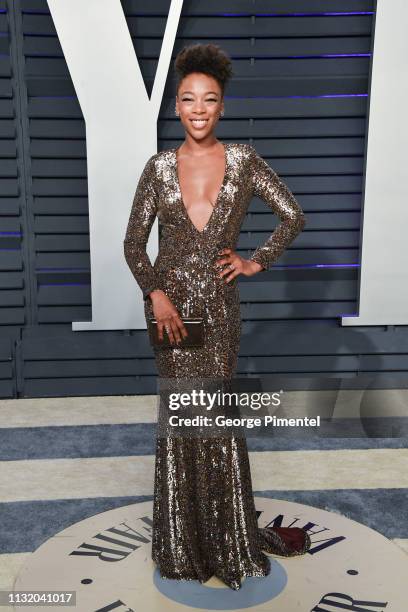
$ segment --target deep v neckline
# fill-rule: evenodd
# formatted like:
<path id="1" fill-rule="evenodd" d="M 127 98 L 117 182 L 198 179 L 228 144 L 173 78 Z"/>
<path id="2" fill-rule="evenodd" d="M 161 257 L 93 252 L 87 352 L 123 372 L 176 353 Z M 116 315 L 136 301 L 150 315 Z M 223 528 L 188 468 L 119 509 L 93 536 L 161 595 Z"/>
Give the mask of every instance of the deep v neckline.
<path id="1" fill-rule="evenodd" d="M 177 153 L 181 145 L 180 145 L 174 149 L 174 156 L 175 160 L 174 165 L 175 175 L 179 198 L 179 200 L 183 214 L 194 230 L 199 234 L 203 234 L 207 230 L 219 204 L 221 195 L 224 190 L 228 177 L 229 164 L 228 147 L 227 143 L 222 142 L 224 149 L 224 154 L 225 162 L 223 179 L 214 204 L 213 209 L 207 222 L 204 226 L 202 230 L 199 230 L 192 221 L 185 205 L 178 173 L 178 158 Z"/>

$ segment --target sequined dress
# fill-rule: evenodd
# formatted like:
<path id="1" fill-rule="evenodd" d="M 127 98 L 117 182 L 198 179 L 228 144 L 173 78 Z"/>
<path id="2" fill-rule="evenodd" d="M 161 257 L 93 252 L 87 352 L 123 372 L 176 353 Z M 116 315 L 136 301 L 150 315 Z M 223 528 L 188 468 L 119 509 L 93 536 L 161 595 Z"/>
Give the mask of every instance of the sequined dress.
<path id="1" fill-rule="evenodd" d="M 241 330 L 240 300 L 236 277 L 228 283 L 219 277 L 214 266 L 221 248 L 236 249 L 241 226 L 252 198 L 257 195 L 279 216 L 280 222 L 267 240 L 254 251 L 251 258 L 267 270 L 304 228 L 305 216 L 293 194 L 251 144 L 224 143 L 225 173 L 211 216 L 203 229 L 199 231 L 192 222 L 184 205 L 179 181 L 177 147 L 156 153 L 147 161 L 137 186 L 124 241 L 124 256 L 143 293 L 146 319 L 154 315 L 148 293 L 158 287 L 167 294 L 182 315 L 195 315 L 204 317 L 205 342 L 203 347 L 154 348 L 154 353 L 159 377 L 175 380 L 218 378 L 230 380 L 236 370 Z M 156 442 L 152 543 L 152 557 L 164 578 L 207 581 L 213 574 L 233 589 L 239 589 L 243 576 L 266 576 L 270 571 L 270 561 L 263 551 L 285 556 L 304 554 L 310 547 L 310 536 L 301 528 L 258 527 L 254 502 L 247 445 L 244 437 L 158 437 Z M 161 227 L 159 252 L 153 266 L 146 252 L 147 241 L 156 215 Z"/>

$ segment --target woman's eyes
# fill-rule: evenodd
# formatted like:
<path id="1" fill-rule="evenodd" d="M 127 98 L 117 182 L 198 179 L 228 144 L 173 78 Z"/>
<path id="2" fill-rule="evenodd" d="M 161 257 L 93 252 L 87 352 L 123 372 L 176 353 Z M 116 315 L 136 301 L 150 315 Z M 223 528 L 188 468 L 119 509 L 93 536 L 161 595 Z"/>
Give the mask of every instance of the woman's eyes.
<path id="1" fill-rule="evenodd" d="M 182 99 L 183 103 L 185 101 L 192 101 L 192 99 L 190 98 L 184 98 Z M 208 102 L 208 101 L 213 102 L 217 102 L 217 100 L 212 98 L 210 99 L 205 100 Z"/>

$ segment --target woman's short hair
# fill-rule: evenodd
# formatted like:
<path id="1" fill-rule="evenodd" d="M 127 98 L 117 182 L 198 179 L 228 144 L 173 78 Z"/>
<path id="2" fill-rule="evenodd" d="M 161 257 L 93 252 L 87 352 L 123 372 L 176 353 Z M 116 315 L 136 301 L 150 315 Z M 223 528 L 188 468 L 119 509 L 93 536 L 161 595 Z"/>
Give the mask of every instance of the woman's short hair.
<path id="1" fill-rule="evenodd" d="M 176 90 L 178 92 L 181 81 L 190 73 L 198 72 L 206 74 L 216 79 L 220 86 L 223 97 L 227 82 L 233 74 L 231 61 L 227 54 L 217 45 L 211 43 L 205 44 L 198 43 L 186 46 L 178 54 L 174 62 L 174 67 L 178 78 Z"/>

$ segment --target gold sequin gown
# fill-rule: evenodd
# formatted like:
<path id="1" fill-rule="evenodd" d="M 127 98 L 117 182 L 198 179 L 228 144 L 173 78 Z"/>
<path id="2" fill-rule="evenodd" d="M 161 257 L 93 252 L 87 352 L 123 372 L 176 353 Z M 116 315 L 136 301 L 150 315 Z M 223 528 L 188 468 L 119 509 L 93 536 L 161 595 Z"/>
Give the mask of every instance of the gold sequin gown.
<path id="1" fill-rule="evenodd" d="M 191 221 L 183 202 L 178 175 L 177 147 L 156 153 L 147 161 L 136 190 L 124 242 L 125 259 L 143 292 L 146 318 L 153 316 L 152 303 L 147 297 L 151 290 L 160 288 L 168 295 L 183 316 L 189 303 L 189 316 L 204 316 L 205 342 L 204 347 L 153 349 L 159 377 L 177 380 L 199 377 L 231 379 L 236 368 L 241 330 L 240 301 L 236 277 L 228 283 L 218 277 L 214 264 L 222 247 L 236 249 L 239 233 L 251 199 L 258 195 L 280 218 L 280 222 L 266 242 L 255 250 L 250 258 L 268 269 L 302 230 L 305 223 L 304 213 L 288 188 L 251 144 L 223 143 L 225 152 L 225 174 L 210 219 L 200 232 Z M 158 437 L 156 443 L 152 545 L 152 557 L 164 578 L 198 580 L 204 584 L 214 574 L 233 589 L 239 589 L 243 576 L 266 576 L 270 571 L 270 561 L 263 551 L 288 556 L 303 554 L 310 548 L 310 536 L 301 528 L 258 527 L 254 503 L 249 460 L 245 437 Z M 157 214 L 161 228 L 159 252 L 153 266 L 146 252 L 146 243 Z"/>

